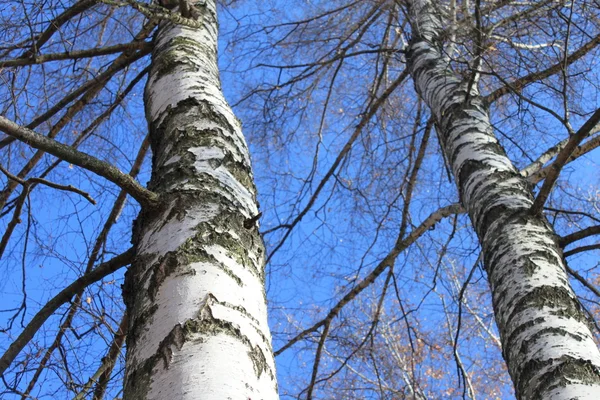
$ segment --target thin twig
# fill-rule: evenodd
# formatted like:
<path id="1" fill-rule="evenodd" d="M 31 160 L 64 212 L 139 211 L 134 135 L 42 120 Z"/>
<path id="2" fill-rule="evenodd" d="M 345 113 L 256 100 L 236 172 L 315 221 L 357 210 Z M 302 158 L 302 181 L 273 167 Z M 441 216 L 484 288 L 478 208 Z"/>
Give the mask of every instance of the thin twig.
<path id="1" fill-rule="evenodd" d="M 36 314 L 14 342 L 9 347 L 0 359 L 0 375 L 2 375 L 20 352 L 29 342 L 45 321 L 63 304 L 69 301 L 73 295 L 83 288 L 102 279 L 108 275 L 129 264 L 133 261 L 135 254 L 135 249 L 132 248 L 106 262 L 102 263 L 92 271 L 84 275 L 77 279 L 46 303 Z"/>
<path id="2" fill-rule="evenodd" d="M 567 265 L 565 264 L 567 272 L 571 275 L 583 285 L 591 291 L 597 296 L 600 298 L 600 290 L 590 283 L 584 278 L 576 271 L 572 269 Z"/>
<path id="3" fill-rule="evenodd" d="M 300 213 L 296 216 L 292 222 L 286 225 L 290 225 L 283 237 L 267 257 L 267 265 L 274 255 L 283 245 L 291 233 L 293 228 L 301 221 L 311 208 L 317 199 L 321 191 L 351 149 L 354 143 L 359 136 L 363 129 L 383 104 L 394 91 L 409 75 L 408 70 L 404 69 L 396 79 L 386 90 L 371 106 L 362 116 L 361 120 L 356 127 L 354 131 L 317 187 L 314 192 L 308 203 Z"/>
<path id="4" fill-rule="evenodd" d="M 506 84 L 483 98 L 486 103 L 490 104 L 507 94 L 513 92 L 517 93 L 530 83 L 537 82 L 549 77 L 559 72 L 565 66 L 565 60 L 558 61 L 559 62 L 544 70 L 535 72 L 514 80 L 510 84 Z M 598 35 L 574 52 L 566 58 L 566 63 L 571 64 L 584 56 L 600 44 L 600 33 Z"/>
<path id="5" fill-rule="evenodd" d="M 546 177 L 542 186 L 530 210 L 533 215 L 541 213 L 544 205 L 563 167 L 568 161 L 576 147 L 588 136 L 591 131 L 600 121 L 600 109 L 597 109 L 594 113 L 575 134 L 570 137 L 568 142 L 557 156 L 555 162 L 552 164 L 551 169 Z"/>
<path id="6" fill-rule="evenodd" d="M 10 238 L 14 230 L 19 223 L 21 223 L 20 215 L 30 190 L 30 185 L 28 184 L 23 185 L 23 190 L 17 199 L 14 213 L 9 223 L 8 224 L 0 242 L 0 258 L 2 257 L 7 245 Z"/>
<path id="7" fill-rule="evenodd" d="M 399 238 L 395 246 L 381 262 L 364 279 L 347 293 L 330 311 L 326 317 L 309 328 L 298 334 L 282 347 L 274 353 L 277 356 L 305 337 L 309 334 L 314 332 L 324 325 L 328 319 L 333 319 L 341 310 L 345 305 L 351 301 L 377 278 L 391 264 L 398 254 L 411 245 L 424 233 L 444 218 L 450 215 L 458 213 L 462 208 L 458 203 L 441 208 L 431 214 L 415 229 L 404 239 Z"/>
<path id="8" fill-rule="evenodd" d="M 45 185 L 56 189 L 68 191 L 75 193 L 80 195 L 90 202 L 91 204 L 96 205 L 96 201 L 86 192 L 71 185 L 62 185 L 40 178 L 31 178 L 25 181 L 12 174 L 1 165 L 0 166 L 0 171 L 6 175 L 10 179 L 15 181 L 24 186 L 29 185 L 33 183 L 37 183 Z"/>

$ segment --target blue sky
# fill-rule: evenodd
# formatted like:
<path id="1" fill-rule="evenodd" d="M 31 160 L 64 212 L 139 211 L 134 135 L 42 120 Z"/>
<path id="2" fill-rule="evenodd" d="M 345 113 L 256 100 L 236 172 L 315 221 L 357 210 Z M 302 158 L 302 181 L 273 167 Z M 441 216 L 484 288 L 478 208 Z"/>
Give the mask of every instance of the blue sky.
<path id="1" fill-rule="evenodd" d="M 371 122 L 312 208 L 271 261 L 267 283 L 275 350 L 282 346 L 292 334 L 313 324 L 387 253 L 396 238 L 402 207 L 399 189 L 403 183 L 417 102 L 409 80 L 405 89 L 390 99 L 391 107 Z M 303 208 L 359 120 L 367 90 L 376 70 L 371 57 L 350 59 L 341 70 L 323 122 L 320 111 L 327 98 L 328 79 L 314 87 L 302 82 L 291 91 L 274 91 L 273 98 L 260 95 L 238 104 L 236 112 L 242 120 L 251 151 L 263 217 L 260 225 L 264 231 L 287 221 Z M 91 174 L 63 163 L 48 178 L 72 184 L 92 193 L 100 205 L 95 208 L 76 195 L 38 187 L 30 198 L 34 217 L 23 269 L 21 256 L 25 243 L 25 217 L 0 264 L 0 289 L 3 295 L 2 309 L 12 309 L 22 301 L 21 276 L 25 270 L 28 298 L 26 321 L 43 302 L 79 275 L 90 247 L 118 190 Z M 417 325 L 422 342 L 447 334 L 445 303 L 455 319 L 457 288 L 449 278 L 465 279 L 478 256 L 478 248 L 466 217 L 458 217 L 455 227 L 449 217 L 397 258 L 396 281 L 411 324 Z M 251 51 L 253 44 L 267 42 L 263 32 L 251 37 L 252 41 L 234 45 L 232 32 L 240 23 L 274 24 L 301 17 L 320 5 L 318 1 L 291 9 L 286 2 L 271 1 L 258 4 L 242 1 L 221 14 L 221 61 L 224 93 L 232 103 L 237 103 L 254 83 L 275 84 L 291 77 L 292 71 L 258 67 L 261 62 L 299 62 L 318 56 L 323 50 L 293 52 L 267 47 L 262 52 Z M 86 292 L 84 310 L 65 340 L 65 349 L 75 349 L 79 363 L 71 356 L 76 373 L 94 370 L 111 335 L 106 326 L 95 328 L 90 313 L 110 315 L 109 326 L 116 327 L 119 319 L 122 270 Z M 515 101 L 491 107 L 492 119 L 499 129 L 499 139 L 520 168 L 528 163 L 519 146 L 534 155 L 566 136 L 564 131 L 547 114 Z M 146 131 L 142 100 L 143 82 L 139 84 L 127 103 L 82 147 L 128 170 Z M 434 210 L 458 200 L 453 182 L 448 181 L 436 138 L 432 133 L 410 211 L 412 229 Z M 328 347 L 333 355 L 347 356 L 349 345 L 340 339 L 345 335 L 360 341 L 370 325 L 368 320 L 385 278 L 385 274 L 334 321 L 336 329 Z M 314 340 L 294 346 L 276 359 L 283 398 L 291 398 L 309 382 L 315 346 Z M 576 208 L 588 194 L 598 196 L 597 153 L 577 161 L 565 171 L 569 183 L 557 191 L 556 203 L 574 201 Z M 467 369 L 500 368 L 501 356 L 484 338 L 483 329 L 467 317 L 460 346 Z M 418 376 L 441 393 L 457 386 L 454 372 L 439 379 L 427 369 L 436 368 L 455 371 L 454 361 L 432 346 L 426 354 L 432 357 L 416 367 Z M 107 243 L 105 260 L 129 247 L 131 222 L 139 208 L 130 199 Z M 495 333 L 485 275 L 479 267 L 472 277 L 469 304 L 483 315 L 483 324 Z M 398 343 L 407 348 L 409 339 L 418 342 L 419 334 L 409 338 L 393 288 L 389 288 L 384 310 Z M 583 82 L 573 89 L 587 112 L 597 106 L 597 90 Z M 550 89 L 534 85 L 525 91 L 553 108 L 560 107 L 550 96 Z M 56 398 L 63 398 L 64 384 L 50 371 L 39 392 L 57 390 Z M 582 271 L 597 266 L 594 256 L 577 256 L 574 262 Z M 46 346 L 63 315 L 59 313 L 45 324 Z M 351 362 L 370 379 L 376 373 L 363 359 Z M 27 123 L 41 101 L 33 97 L 21 119 Z M 322 363 L 322 374 L 335 370 L 340 363 L 332 356 Z M 375 44 L 382 27 L 376 26 L 365 34 L 366 43 Z M 266 235 L 267 247 L 272 250 L 282 235 L 282 230 Z M 73 122 L 67 129 L 81 130 L 94 114 Z M 106 102 L 120 88 L 112 83 L 101 98 Z M 321 398 L 332 398 L 333 384 L 316 393 Z M 423 110 L 417 137 L 421 138 L 428 113 Z M 402 70 L 400 61 L 389 70 L 390 80 Z M 149 178 L 149 159 L 139 179 L 144 184 Z M 6 348 L 11 337 L 0 333 L 0 349 Z M 0 326 L 5 326 L 11 312 L 0 313 Z M 575 222 L 558 224 L 568 232 L 575 228 Z M 84 67 L 89 74 L 101 66 L 101 62 Z M 312 174 L 315 148 L 319 148 L 316 171 Z M 377 392 L 364 391 L 364 398 L 379 398 Z M 345 369 L 339 376 L 349 379 L 357 376 Z M 576 128 L 585 118 L 573 116 L 573 124 Z M 509 384 L 499 396 L 508 399 Z M 5 18 L 12 10 L 1 9 Z M 137 63 L 138 72 L 147 60 Z M 262 104 L 274 106 L 263 111 Z M 137 71 L 128 71 L 129 80 Z M 300 96 L 309 87 L 310 95 Z M 106 40 L 118 42 L 116 35 Z M 593 64 L 592 74 L 596 77 L 597 69 Z"/>

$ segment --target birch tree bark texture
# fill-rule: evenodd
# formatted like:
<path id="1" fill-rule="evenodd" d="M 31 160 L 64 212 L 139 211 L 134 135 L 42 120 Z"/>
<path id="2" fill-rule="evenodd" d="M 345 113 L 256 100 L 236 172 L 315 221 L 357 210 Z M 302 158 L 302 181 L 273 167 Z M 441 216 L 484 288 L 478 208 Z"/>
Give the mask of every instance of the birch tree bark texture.
<path id="1" fill-rule="evenodd" d="M 436 119 L 441 143 L 457 184 L 461 200 L 469 215 L 480 242 L 492 295 L 496 321 L 501 337 L 503 353 L 518 399 L 600 399 L 600 353 L 593 339 L 589 323 L 568 281 L 563 257 L 554 232 L 543 215 L 533 215 L 530 211 L 533 201 L 531 190 L 509 159 L 494 135 L 487 110 L 478 92 L 476 82 L 463 82 L 450 68 L 442 50 L 443 21 L 437 5 L 428 0 L 412 0 L 410 6 L 412 36 L 407 55 L 409 68 L 417 91 L 430 108 Z"/>
<path id="2" fill-rule="evenodd" d="M 217 29 L 216 2 L 209 0 L 197 6 L 200 16 L 189 25 L 162 22 L 156 34 L 151 68 L 145 92 L 145 103 L 153 154 L 150 189 L 160 194 L 162 200 L 160 209 L 142 211 L 135 224 L 133 238 L 137 251 L 136 259 L 125 278 L 124 297 L 129 317 L 124 398 L 129 400 L 156 399 L 278 399 L 273 354 L 267 320 L 264 280 L 265 252 L 263 242 L 253 218 L 259 214 L 248 149 L 239 123 L 222 95 L 217 61 Z"/>

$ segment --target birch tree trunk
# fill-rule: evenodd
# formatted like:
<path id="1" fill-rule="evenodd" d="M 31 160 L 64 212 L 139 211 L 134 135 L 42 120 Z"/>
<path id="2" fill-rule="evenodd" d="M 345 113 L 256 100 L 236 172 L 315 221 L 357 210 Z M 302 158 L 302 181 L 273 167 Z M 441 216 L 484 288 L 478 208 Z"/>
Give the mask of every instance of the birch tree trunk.
<path id="1" fill-rule="evenodd" d="M 563 257 L 553 231 L 543 215 L 533 215 L 530 211 L 533 201 L 532 194 L 526 182 L 519 174 L 494 136 L 487 110 L 478 94 L 477 85 L 461 81 L 452 71 L 443 55 L 440 37 L 443 33 L 442 17 L 430 0 L 413 0 L 411 4 L 412 39 L 408 51 L 408 64 L 418 93 L 428 105 L 436 119 L 442 146 L 458 186 L 461 200 L 469 215 L 480 242 L 492 295 L 496 321 L 501 337 L 504 356 L 518 399 L 600 399 L 600 354 L 594 340 L 586 317 L 568 282 Z"/>
<path id="2" fill-rule="evenodd" d="M 128 400 L 155 399 L 253 399 L 278 399 L 273 354 L 267 320 L 264 280 L 264 246 L 255 221 L 258 211 L 248 149 L 238 121 L 222 95 L 217 60 L 217 22 L 215 1 L 209 0 L 202 5 L 196 5 L 194 27 L 163 21 L 156 34 L 151 69 L 145 92 L 146 115 L 149 124 L 153 154 L 151 189 L 162 197 L 161 209 L 141 212 L 134 229 L 133 239 L 138 257 L 125 277 L 124 296 L 130 318 L 129 325 L 124 398 Z"/>

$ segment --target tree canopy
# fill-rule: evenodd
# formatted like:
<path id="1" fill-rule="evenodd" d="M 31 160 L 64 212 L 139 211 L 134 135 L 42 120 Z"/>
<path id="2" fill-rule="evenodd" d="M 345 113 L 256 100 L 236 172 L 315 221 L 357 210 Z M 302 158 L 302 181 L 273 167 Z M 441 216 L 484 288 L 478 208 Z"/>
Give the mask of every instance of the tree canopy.
<path id="1" fill-rule="evenodd" d="M 600 197 L 598 163 L 600 5 L 595 0 L 561 1 L 451 0 L 433 3 L 430 10 L 443 24 L 428 38 L 425 22 L 414 17 L 416 0 L 258 1 L 219 2 L 220 41 L 219 60 L 223 90 L 241 123 L 250 151 L 260 206 L 259 230 L 265 240 L 268 311 L 281 398 L 397 399 L 402 398 L 511 398 L 515 392 L 505 361 L 509 350 L 503 348 L 486 269 L 480 231 L 472 227 L 449 149 L 442 116 L 432 112 L 431 97 L 416 83 L 414 42 L 426 36 L 443 61 L 446 84 L 460 81 L 464 105 L 477 96 L 478 106 L 489 115 L 490 129 L 532 194 L 531 214 L 545 218 L 564 259 L 575 302 L 598 343 Z M 152 209 L 161 201 L 147 184 L 151 169 L 150 139 L 143 94 L 149 71 L 157 26 L 166 21 L 181 25 L 182 3 L 124 0 L 6 0 L 0 7 L 0 144 L 1 282 L 0 339 L 3 398 L 122 398 L 127 322 L 122 294 L 124 272 L 137 256 L 130 243 L 139 208 Z M 559 295 L 552 292 L 544 304 L 547 308 Z M 165 61 L 160 71 L 176 68 Z M 245 220 L 250 230 L 255 220 Z"/>

